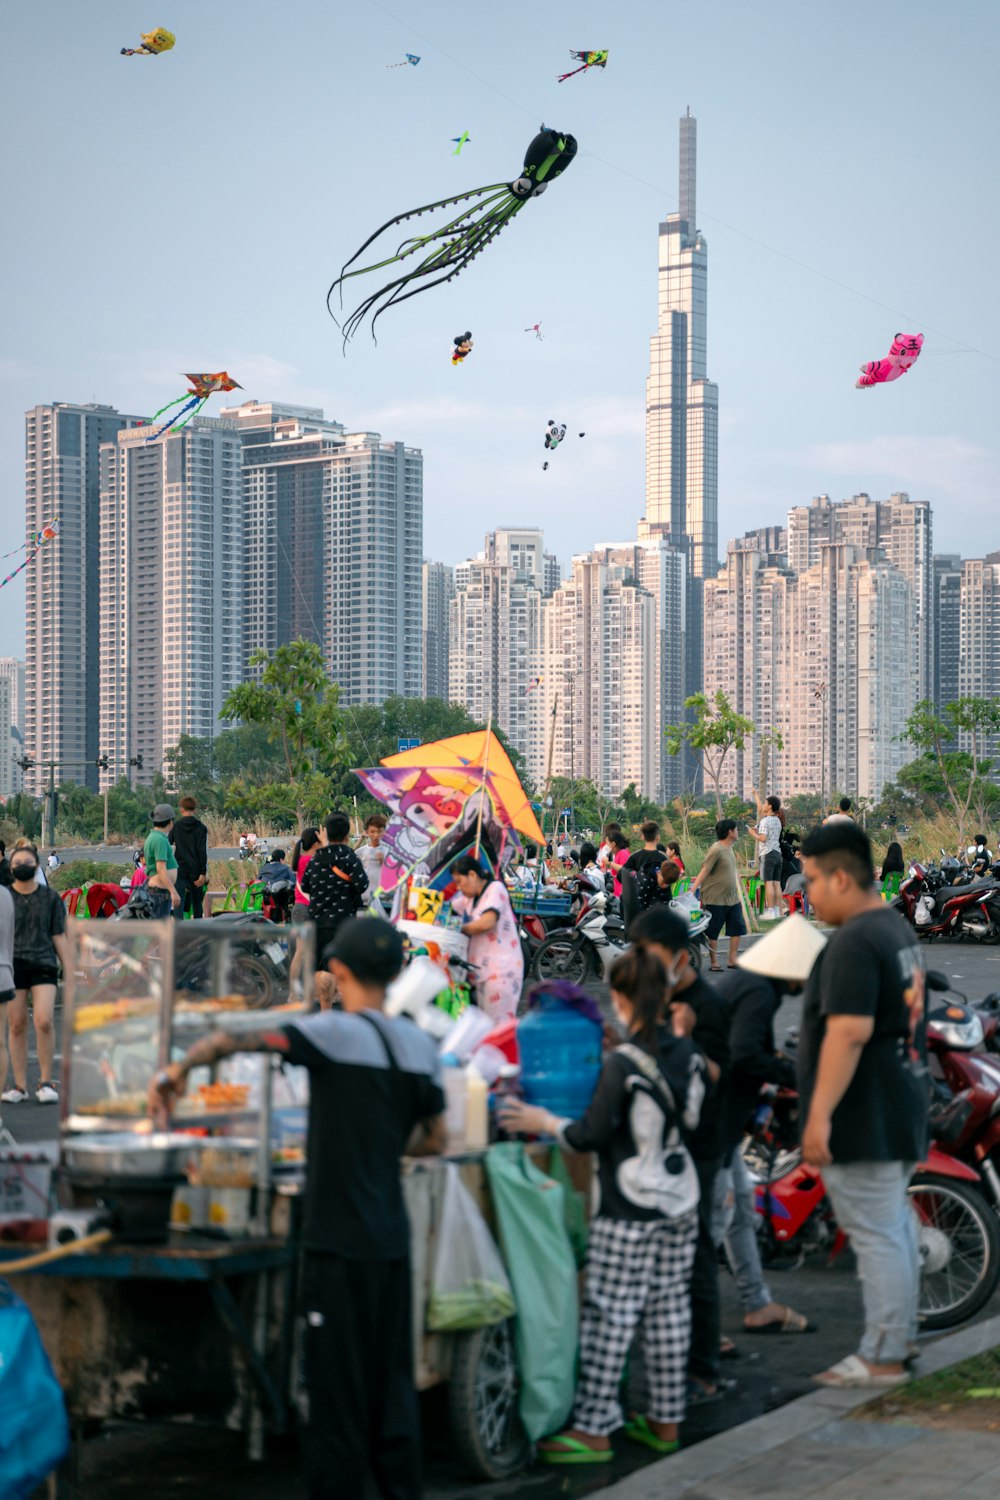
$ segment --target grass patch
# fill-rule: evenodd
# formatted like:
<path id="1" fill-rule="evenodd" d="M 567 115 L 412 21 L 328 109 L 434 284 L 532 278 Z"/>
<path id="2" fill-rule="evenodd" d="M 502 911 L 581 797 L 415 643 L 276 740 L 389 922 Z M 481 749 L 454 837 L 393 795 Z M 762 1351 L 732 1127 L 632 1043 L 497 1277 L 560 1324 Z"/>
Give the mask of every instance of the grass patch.
<path id="1" fill-rule="evenodd" d="M 886 1394 L 852 1414 L 856 1420 L 912 1423 L 940 1430 L 955 1429 L 987 1431 L 1000 1431 L 1000 1348 L 994 1348 Z"/>

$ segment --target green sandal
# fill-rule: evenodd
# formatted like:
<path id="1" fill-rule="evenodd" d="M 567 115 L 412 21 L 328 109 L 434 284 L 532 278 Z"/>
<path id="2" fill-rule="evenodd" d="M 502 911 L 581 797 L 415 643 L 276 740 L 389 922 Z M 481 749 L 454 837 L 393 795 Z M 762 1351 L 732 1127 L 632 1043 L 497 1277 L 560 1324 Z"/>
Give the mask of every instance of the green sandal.
<path id="1" fill-rule="evenodd" d="M 647 1418 L 641 1415 L 634 1415 L 625 1424 L 624 1433 L 630 1439 L 646 1446 L 656 1453 L 666 1456 L 679 1450 L 679 1439 L 667 1440 L 659 1438 L 649 1425 Z"/>
<path id="2" fill-rule="evenodd" d="M 549 1440 L 563 1445 L 562 1451 L 538 1448 L 537 1453 L 537 1461 L 552 1465 L 577 1465 L 610 1463 L 613 1458 L 613 1451 L 610 1447 L 606 1449 L 594 1449 L 567 1434 L 559 1434 Z"/>

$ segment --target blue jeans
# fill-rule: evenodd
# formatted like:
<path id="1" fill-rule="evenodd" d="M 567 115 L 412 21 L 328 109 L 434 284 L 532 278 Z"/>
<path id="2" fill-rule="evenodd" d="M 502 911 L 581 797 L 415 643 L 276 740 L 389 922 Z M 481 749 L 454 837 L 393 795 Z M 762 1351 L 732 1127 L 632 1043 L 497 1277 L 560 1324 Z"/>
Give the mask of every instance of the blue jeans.
<path id="1" fill-rule="evenodd" d="M 713 1220 L 713 1235 L 724 1247 L 728 1263 L 745 1313 L 755 1312 L 769 1305 L 773 1299 L 764 1277 L 760 1259 L 754 1202 L 754 1189 L 738 1145 L 733 1151 L 728 1163 L 721 1168 L 716 1178 Z"/>
<path id="2" fill-rule="evenodd" d="M 908 1359 L 916 1335 L 920 1268 L 916 1218 L 906 1192 L 915 1164 L 898 1162 L 857 1162 L 824 1167 L 822 1175 L 838 1224 L 849 1237 L 857 1259 L 864 1304 L 865 1328 L 858 1354 L 872 1364 L 896 1364 Z"/>

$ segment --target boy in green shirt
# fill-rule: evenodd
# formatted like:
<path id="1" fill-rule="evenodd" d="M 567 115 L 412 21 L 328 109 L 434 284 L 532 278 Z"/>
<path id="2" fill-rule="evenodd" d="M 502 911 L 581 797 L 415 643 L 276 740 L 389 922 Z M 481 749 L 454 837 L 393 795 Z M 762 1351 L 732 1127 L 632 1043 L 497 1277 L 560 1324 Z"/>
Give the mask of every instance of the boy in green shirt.
<path id="1" fill-rule="evenodd" d="M 156 805 L 152 813 L 153 828 L 146 839 L 144 848 L 147 877 L 147 887 L 153 902 L 152 916 L 157 919 L 170 916 L 173 907 L 179 905 L 180 899 L 176 886 L 177 860 L 168 836 L 174 822 L 174 808 L 166 803 Z"/>

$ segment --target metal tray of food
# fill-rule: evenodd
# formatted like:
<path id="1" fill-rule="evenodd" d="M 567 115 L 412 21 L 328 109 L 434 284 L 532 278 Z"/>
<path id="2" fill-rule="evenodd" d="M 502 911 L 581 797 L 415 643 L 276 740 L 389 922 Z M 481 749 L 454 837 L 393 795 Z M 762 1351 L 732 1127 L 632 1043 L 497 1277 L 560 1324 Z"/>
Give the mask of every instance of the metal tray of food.
<path id="1" fill-rule="evenodd" d="M 149 1178 L 160 1176 L 183 1176 L 189 1158 L 208 1144 L 205 1138 L 179 1132 L 153 1132 L 146 1134 L 131 1132 L 115 1132 L 104 1134 L 90 1134 L 78 1139 L 66 1138 L 63 1143 L 63 1160 L 69 1171 L 95 1177 L 120 1179 L 128 1177 Z"/>

